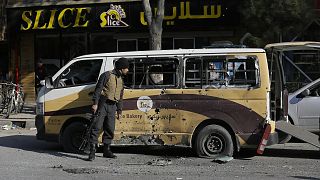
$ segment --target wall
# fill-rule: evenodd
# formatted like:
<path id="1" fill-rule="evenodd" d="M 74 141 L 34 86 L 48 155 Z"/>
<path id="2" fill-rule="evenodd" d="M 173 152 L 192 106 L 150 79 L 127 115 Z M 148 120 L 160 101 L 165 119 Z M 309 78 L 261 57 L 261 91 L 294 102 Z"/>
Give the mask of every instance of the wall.
<path id="1" fill-rule="evenodd" d="M 34 38 L 32 34 L 23 34 L 22 36 L 21 34 L 20 49 L 20 54 L 21 52 L 20 61 L 20 72 L 21 84 L 25 86 L 23 88 L 25 93 L 26 102 L 34 102 L 36 97 L 35 96 L 35 84 L 34 55 Z"/>

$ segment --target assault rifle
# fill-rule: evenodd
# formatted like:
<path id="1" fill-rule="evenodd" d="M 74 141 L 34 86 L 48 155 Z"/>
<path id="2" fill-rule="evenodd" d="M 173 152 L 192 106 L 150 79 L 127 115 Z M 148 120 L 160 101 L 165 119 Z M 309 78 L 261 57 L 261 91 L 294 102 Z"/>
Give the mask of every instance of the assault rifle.
<path id="1" fill-rule="evenodd" d="M 88 147 L 90 136 L 91 130 L 97 119 L 97 117 L 98 115 L 94 113 L 90 114 L 86 114 L 89 116 L 89 124 L 86 125 L 86 128 L 81 137 L 81 141 L 82 140 L 80 147 L 79 145 L 79 150 L 82 151 L 84 151 L 86 147 Z"/>

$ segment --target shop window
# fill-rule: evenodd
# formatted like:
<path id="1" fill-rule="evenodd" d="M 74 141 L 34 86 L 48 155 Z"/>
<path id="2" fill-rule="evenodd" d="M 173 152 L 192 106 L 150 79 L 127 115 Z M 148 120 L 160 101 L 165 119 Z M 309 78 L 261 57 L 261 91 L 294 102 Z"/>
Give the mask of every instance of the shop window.
<path id="1" fill-rule="evenodd" d="M 174 49 L 180 49 L 178 48 L 185 49 L 194 49 L 195 47 L 195 39 L 193 38 L 175 38 L 173 39 L 174 43 L 173 41 L 174 47 Z"/>
<path id="2" fill-rule="evenodd" d="M 60 45 L 59 36 L 57 35 L 55 36 L 37 36 L 36 41 L 36 45 L 37 55 L 39 58 L 40 59 L 59 59 L 59 49 Z M 49 42 L 51 43 L 48 43 Z"/>
<path id="3" fill-rule="evenodd" d="M 173 46 L 173 38 L 162 38 L 162 49 L 165 50 L 170 49 L 174 49 Z"/>
<path id="4" fill-rule="evenodd" d="M 129 88 L 133 88 L 137 89 L 146 88 L 150 89 L 157 88 L 174 88 L 178 86 L 179 82 L 177 74 L 178 74 L 178 69 L 179 63 L 178 59 L 170 58 L 138 58 L 130 60 L 129 72 L 125 79 L 125 85 Z"/>
<path id="5" fill-rule="evenodd" d="M 148 50 L 150 49 L 149 42 L 147 38 L 142 38 L 144 39 L 138 39 L 138 49 L 139 51 Z"/>
<path id="6" fill-rule="evenodd" d="M 71 35 L 63 35 L 62 38 L 62 50 L 61 48 L 62 54 L 62 59 L 64 63 L 65 64 L 72 59 L 78 56 L 82 55 L 87 54 L 87 39 L 85 34 L 73 34 Z"/>
<path id="7" fill-rule="evenodd" d="M 103 60 L 100 59 L 96 60 L 86 60 L 78 61 L 72 64 L 67 68 L 64 71 L 57 80 L 57 82 L 55 82 L 55 86 L 58 87 L 63 87 L 76 86 L 88 84 L 93 84 L 97 82 L 99 75 L 99 74 L 101 67 L 102 61 Z"/>
<path id="8" fill-rule="evenodd" d="M 136 39 L 129 39 L 127 40 L 118 40 L 117 43 L 117 50 L 118 52 L 133 51 L 137 51 L 138 49 L 137 44 L 138 44 Z"/>
<path id="9" fill-rule="evenodd" d="M 116 40 L 111 36 L 110 36 L 103 34 L 91 34 L 90 41 L 90 53 L 102 53 L 115 52 L 117 51 Z"/>
<path id="10" fill-rule="evenodd" d="M 185 74 L 186 72 L 185 80 L 185 84 L 187 88 L 211 88 L 234 87 L 253 87 L 259 84 L 259 77 L 258 66 L 256 58 L 248 57 L 244 59 L 238 59 L 236 58 L 228 59 L 224 56 L 214 56 L 212 57 L 204 57 L 190 58 L 186 60 L 186 67 Z"/>
<path id="11" fill-rule="evenodd" d="M 52 77 L 61 67 L 63 63 L 61 63 L 60 58 L 60 45 L 59 36 L 57 35 L 47 35 L 45 36 L 37 36 L 36 39 L 36 52 L 35 56 L 37 57 L 37 61 L 35 63 L 36 65 L 39 61 L 40 62 L 42 63 L 45 69 L 46 75 Z"/>

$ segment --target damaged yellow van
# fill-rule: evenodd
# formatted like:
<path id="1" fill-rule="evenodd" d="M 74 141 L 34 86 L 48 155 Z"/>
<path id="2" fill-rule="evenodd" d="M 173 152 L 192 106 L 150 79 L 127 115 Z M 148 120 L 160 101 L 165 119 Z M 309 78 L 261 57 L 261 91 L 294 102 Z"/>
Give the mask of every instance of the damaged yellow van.
<path id="1" fill-rule="evenodd" d="M 217 48 L 215 49 L 189 49 L 146 51 L 124 52 L 84 55 L 71 60 L 51 78 L 46 79 L 45 86 L 40 90 L 37 100 L 37 110 L 36 123 L 38 139 L 59 142 L 67 152 L 77 152 L 81 142 L 81 136 L 88 125 L 89 120 L 86 114 L 90 113 L 94 88 L 100 74 L 113 69 L 114 61 L 122 57 L 128 58 L 130 63 L 129 73 L 125 78 L 125 87 L 124 102 L 122 118 L 116 122 L 114 145 L 130 145 L 134 144 L 151 145 L 175 145 L 192 147 L 198 156 L 216 157 L 218 155 L 225 155 L 232 156 L 234 152 L 245 146 L 257 147 L 260 142 L 266 124 L 272 124 L 272 129 L 268 144 L 278 143 L 278 135 L 274 127 L 274 122 L 271 116 L 271 111 L 283 111 L 280 106 L 271 106 L 271 98 L 281 106 L 282 96 L 271 97 L 268 64 L 265 51 L 261 49 L 247 48 Z M 281 75 L 281 64 L 273 63 L 277 66 L 276 88 L 281 93 L 283 89 L 283 83 Z"/>

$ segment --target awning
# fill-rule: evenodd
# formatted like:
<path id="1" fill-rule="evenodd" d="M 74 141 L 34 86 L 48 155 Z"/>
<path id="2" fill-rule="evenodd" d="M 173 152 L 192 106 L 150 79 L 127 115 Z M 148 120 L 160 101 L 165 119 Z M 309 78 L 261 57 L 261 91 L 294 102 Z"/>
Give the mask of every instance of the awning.
<path id="1" fill-rule="evenodd" d="M 270 50 L 272 49 L 278 51 L 287 51 L 304 50 L 320 50 L 320 42 L 306 41 L 302 41 L 304 42 L 291 42 L 275 43 L 269 44 L 265 46 L 265 50 Z"/>
<path id="2" fill-rule="evenodd" d="M 114 3 L 125 2 L 142 1 L 140 0 L 8 0 L 6 8 L 11 8 L 29 7 L 38 6 L 42 6 L 61 5 L 73 5 L 78 4 L 76 5 L 84 4 L 88 4 L 107 3 Z"/>

